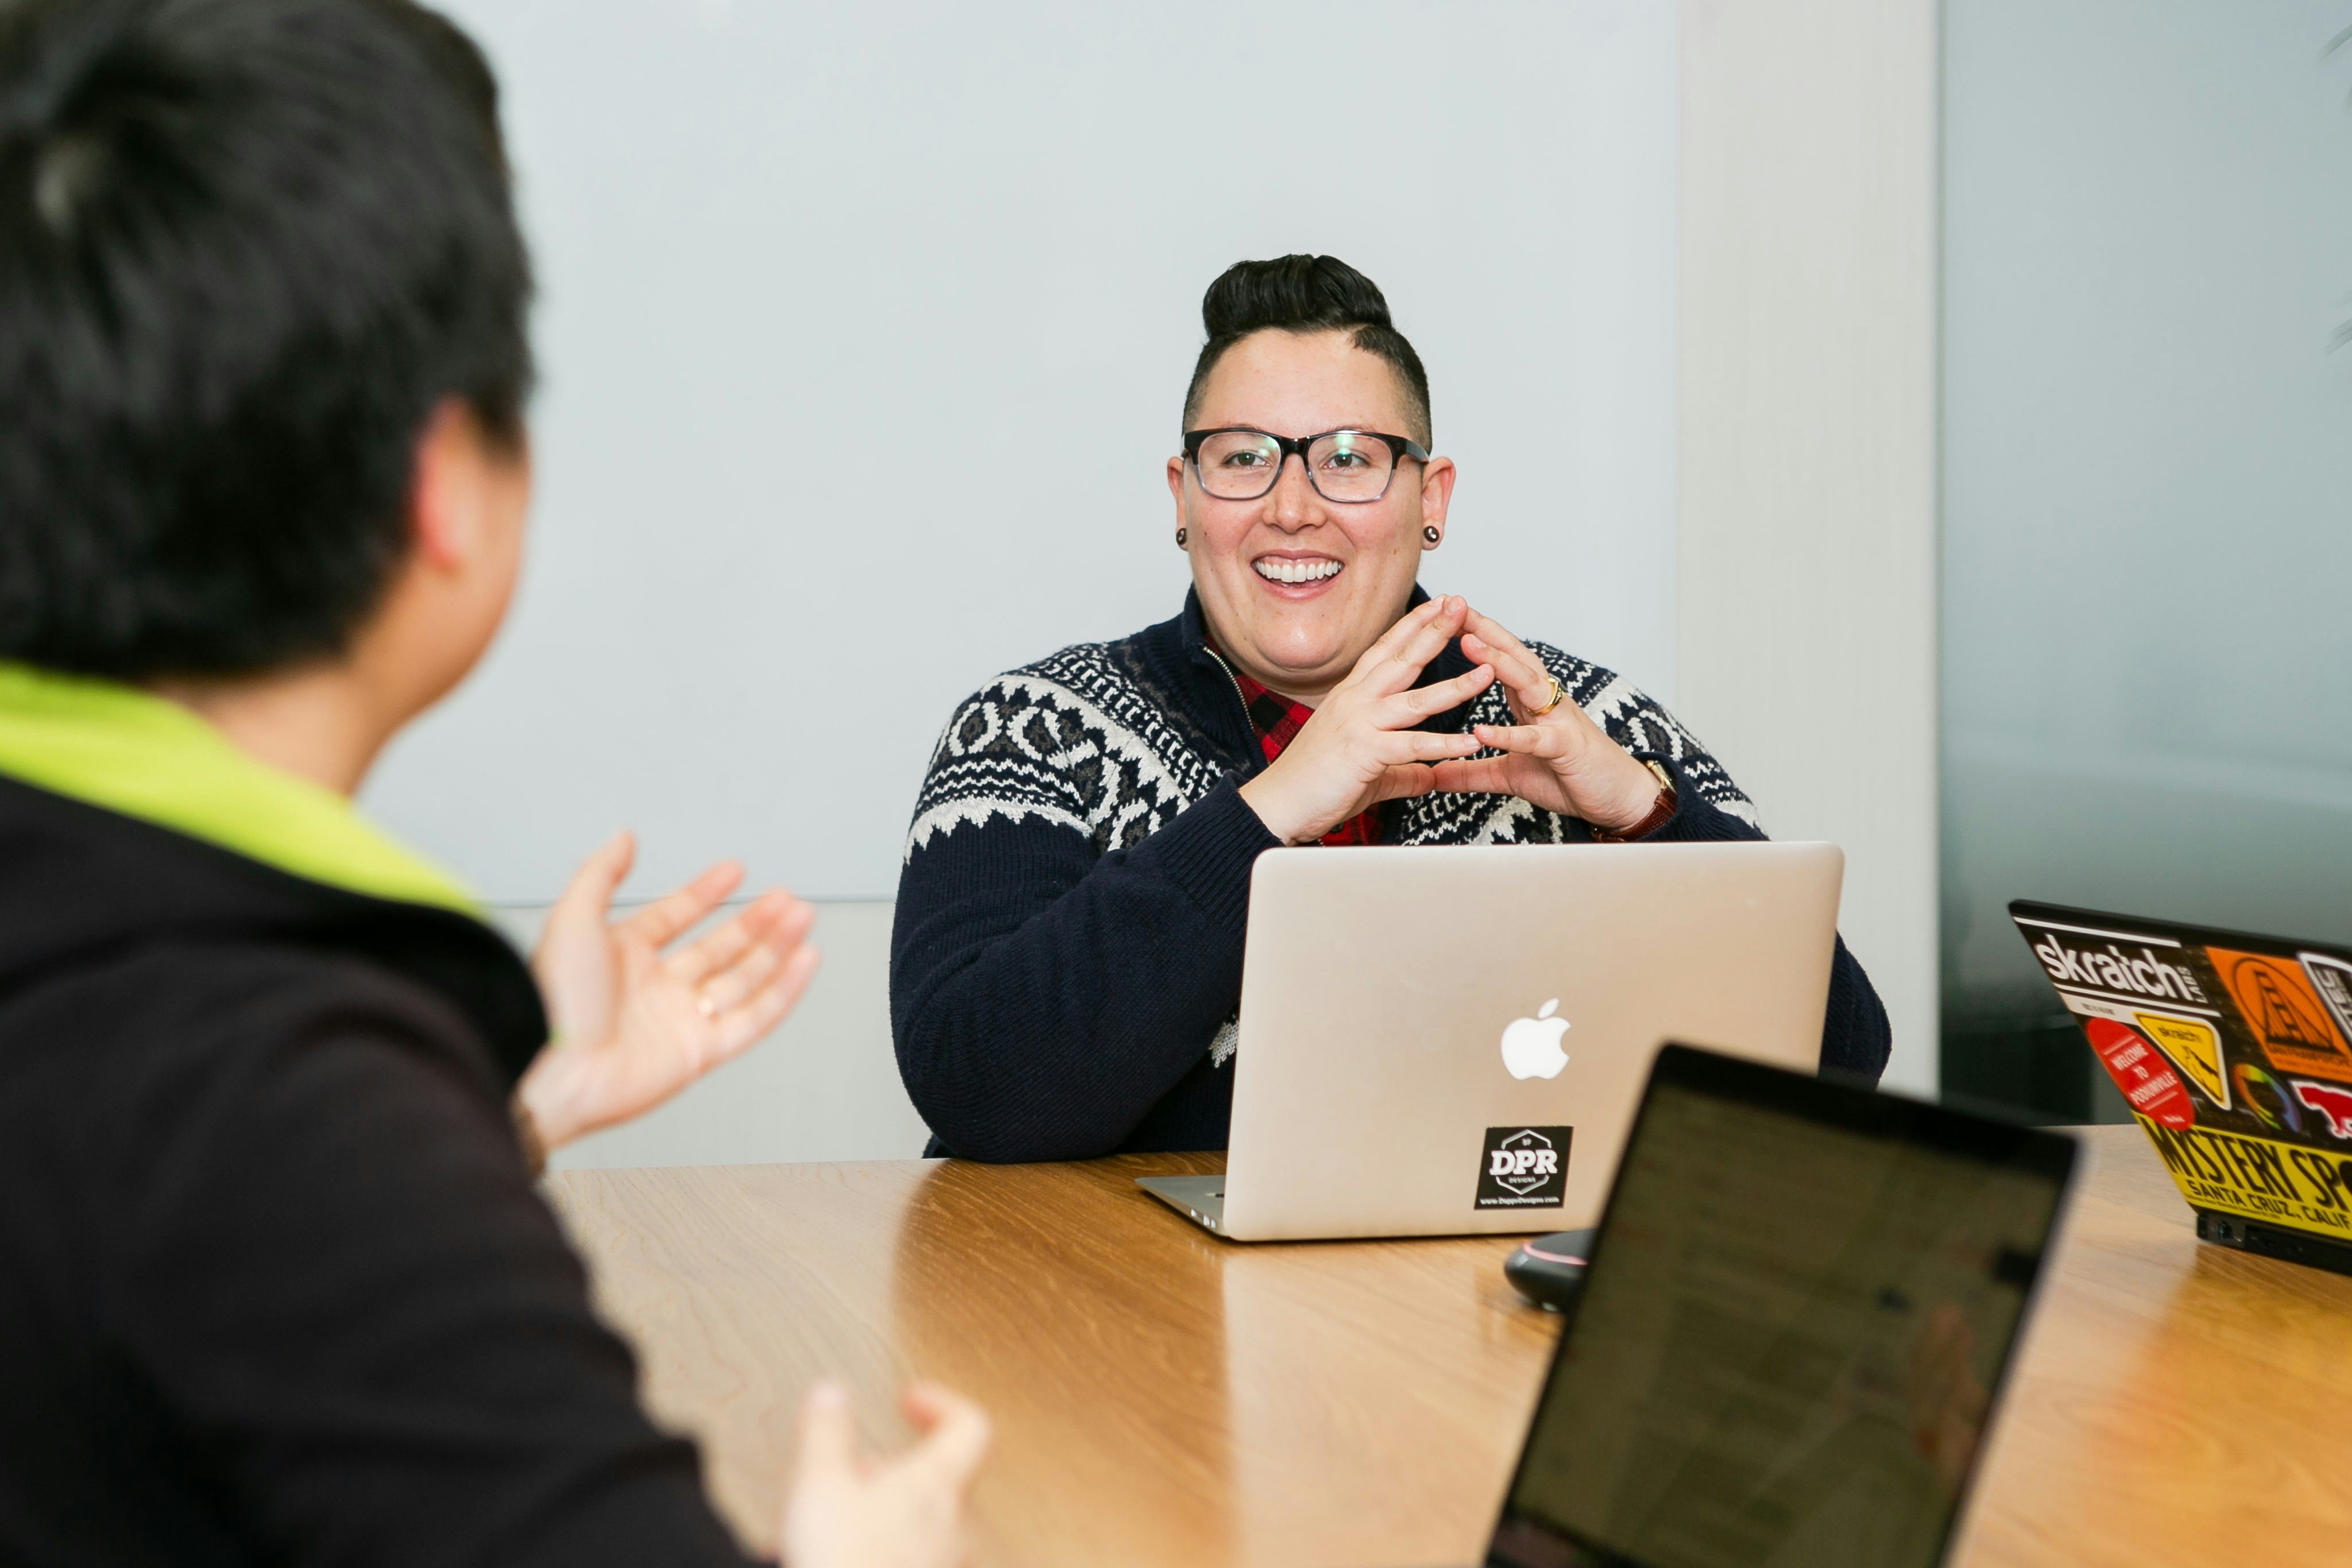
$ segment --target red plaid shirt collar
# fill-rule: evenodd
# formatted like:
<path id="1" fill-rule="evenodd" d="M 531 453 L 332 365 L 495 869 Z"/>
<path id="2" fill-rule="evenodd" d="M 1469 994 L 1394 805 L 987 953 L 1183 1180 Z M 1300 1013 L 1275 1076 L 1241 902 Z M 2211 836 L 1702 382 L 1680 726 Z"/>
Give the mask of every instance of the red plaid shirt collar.
<path id="1" fill-rule="evenodd" d="M 1267 762 L 1276 758 L 1313 715 L 1314 709 L 1274 692 L 1243 674 L 1210 643 L 1208 650 L 1224 663 L 1239 690 Z M 1370 809 L 1323 835 L 1318 841 L 1325 845 L 1370 845 L 1379 843 L 1377 809 Z"/>

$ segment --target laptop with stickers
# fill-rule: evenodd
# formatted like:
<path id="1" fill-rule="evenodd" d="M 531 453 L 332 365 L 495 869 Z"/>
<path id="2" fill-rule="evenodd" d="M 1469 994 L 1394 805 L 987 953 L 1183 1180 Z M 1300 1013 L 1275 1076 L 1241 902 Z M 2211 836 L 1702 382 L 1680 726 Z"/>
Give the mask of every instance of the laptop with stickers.
<path id="1" fill-rule="evenodd" d="M 1316 847 L 1269 852 L 1255 862 L 1249 910 L 1226 1171 L 1222 1176 L 1139 1177 L 1139 1185 L 1196 1223 L 1233 1240 L 1263 1240 L 1554 1231 L 1593 1224 L 1654 1055 L 1664 1039 L 1685 1039 L 1810 1072 L 1818 1061 L 1843 871 L 1842 851 L 1824 843 L 1740 842 L 1625 846 Z"/>
<path id="2" fill-rule="evenodd" d="M 2072 1179 L 2076 1146 L 2071 1138 L 1674 1045 L 1660 1053 L 1590 1256 L 1587 1283 L 1570 1312 L 1485 1559 L 1487 1568 L 1821 1568 L 1824 1564 L 1928 1568 L 1946 1560 Z"/>
<path id="3" fill-rule="evenodd" d="M 2020 901 L 2009 906 L 2019 931 L 2194 1212 L 2198 1237 L 2206 1241 L 2352 1274 L 2352 949 Z"/>

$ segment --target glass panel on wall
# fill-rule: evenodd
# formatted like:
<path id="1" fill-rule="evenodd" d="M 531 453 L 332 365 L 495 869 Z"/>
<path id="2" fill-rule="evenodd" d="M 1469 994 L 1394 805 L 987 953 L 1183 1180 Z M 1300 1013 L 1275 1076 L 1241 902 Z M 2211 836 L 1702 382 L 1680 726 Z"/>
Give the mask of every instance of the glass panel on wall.
<path id="1" fill-rule="evenodd" d="M 2121 1106 L 2004 914 L 2017 897 L 2352 943 L 2352 4 L 2345 0 L 1948 0 L 1946 11 L 1944 179 L 1942 1071 L 1947 1095 L 2026 1106 L 2053 1120 L 2123 1119 Z"/>

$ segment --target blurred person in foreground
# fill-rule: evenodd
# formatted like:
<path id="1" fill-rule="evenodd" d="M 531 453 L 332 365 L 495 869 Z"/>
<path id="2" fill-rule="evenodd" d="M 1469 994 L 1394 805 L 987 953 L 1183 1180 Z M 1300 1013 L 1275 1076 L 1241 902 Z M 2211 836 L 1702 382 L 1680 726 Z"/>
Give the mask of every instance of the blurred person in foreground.
<path id="1" fill-rule="evenodd" d="M 607 914 L 632 852 L 625 835 L 592 855 L 558 904 L 528 968 L 444 875 L 367 826 L 349 802 L 383 744 L 465 676 L 494 636 L 517 577 L 527 500 L 528 261 L 513 216 L 490 71 L 461 33 L 404 0 L 16 0 L 0 7 L 0 1552 L 9 1563 L 720 1563 L 742 1559 L 701 1493 L 694 1451 L 639 1411 L 630 1354 L 592 1314 L 583 1271 L 531 1185 L 542 1149 L 645 1111 L 774 1027 L 813 972 L 809 907 L 775 892 L 688 943 L 741 874 L 723 864 L 622 922 Z M 809 1397 L 779 1535 L 794 1568 L 931 1568 L 961 1560 L 964 1495 L 988 1440 L 984 1417 L 941 1389 L 908 1392 L 919 1442 L 892 1460 L 863 1458 L 843 1391 L 826 1384 Z"/>
<path id="2" fill-rule="evenodd" d="M 985 685 L 949 719 L 916 804 L 896 905 L 890 980 L 895 1044 L 906 1086 L 935 1134 L 929 1152 L 1002 1161 L 1083 1158 L 1117 1152 L 1223 1149 L 1228 1136 L 1249 881 L 1255 856 L 1278 845 L 1615 844 L 1762 839 L 1757 810 L 1719 763 L 1662 706 L 1616 674 L 1541 643 L 1525 642 L 1456 595 L 1429 596 L 1417 582 L 1421 562 L 1444 542 L 1456 465 L 1433 450 L 1427 375 L 1372 280 L 1335 257 L 1302 256 L 1236 263 L 1209 287 L 1202 308 L 1206 337 L 1183 399 L 1181 448 L 1165 468 L 1192 587 L 1176 617 L 1114 643 L 1075 645 Z M 1890 1052 L 1888 1019 L 1866 976 L 1839 940 L 1822 1021 L 1821 1068 L 1874 1082 Z"/>

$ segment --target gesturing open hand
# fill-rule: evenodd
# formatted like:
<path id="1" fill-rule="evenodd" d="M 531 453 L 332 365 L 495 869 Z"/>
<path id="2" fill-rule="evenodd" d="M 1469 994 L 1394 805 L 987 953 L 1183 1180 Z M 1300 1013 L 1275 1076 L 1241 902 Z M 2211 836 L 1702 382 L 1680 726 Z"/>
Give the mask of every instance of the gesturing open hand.
<path id="1" fill-rule="evenodd" d="M 531 963 L 554 1030 L 550 1043 L 526 1071 L 516 1092 L 545 1149 L 644 1113 L 769 1033 L 798 1000 L 817 965 L 818 953 L 803 944 L 814 917 L 812 907 L 779 890 L 763 894 L 732 919 L 677 952 L 662 950 L 716 908 L 742 880 L 742 868 L 730 862 L 715 865 L 679 889 L 616 922 L 608 918 L 611 900 L 634 859 L 634 839 L 623 831 L 583 862 L 551 912 Z"/>
<path id="2" fill-rule="evenodd" d="M 794 1568 L 957 1568 L 968 1561 L 967 1496 L 991 1442 L 990 1424 L 978 1406 L 938 1385 L 919 1384 L 905 1390 L 901 1407 L 920 1436 L 898 1454 L 877 1458 L 861 1451 L 856 1419 L 840 1385 L 826 1382 L 813 1391 L 801 1410 L 797 1459 L 788 1480 L 781 1531 L 782 1561 Z"/>
<path id="3" fill-rule="evenodd" d="M 1495 674 L 1484 666 L 1426 686 L 1413 687 L 1423 668 L 1461 628 L 1468 607 L 1460 598 L 1439 597 L 1408 612 L 1365 652 L 1275 760 L 1239 790 L 1268 831 L 1286 843 L 1308 842 L 1380 800 L 1423 794 L 1439 786 L 1428 763 L 1475 752 L 1480 743 L 1467 735 L 1423 733 L 1413 727 L 1430 716 L 1457 706 L 1486 688 Z"/>
<path id="4" fill-rule="evenodd" d="M 1537 655 L 1507 630 L 1482 614 L 1469 611 L 1461 641 L 1463 653 L 1494 674 L 1503 685 L 1515 725 L 1475 725 L 1472 731 L 1484 746 L 1502 750 L 1505 756 L 1440 762 L 1433 770 L 1438 790 L 1514 795 L 1546 810 L 1580 819 L 1612 832 L 1640 823 L 1659 798 L 1658 779 L 1607 735 L 1574 701 L 1562 699 L 1547 713 L 1536 713 L 1552 701 L 1551 677 Z"/>

